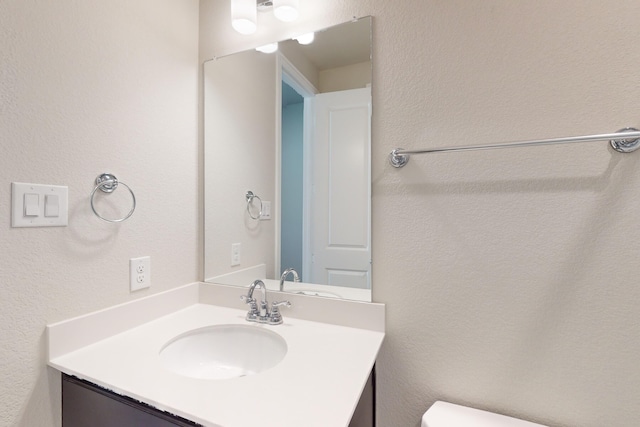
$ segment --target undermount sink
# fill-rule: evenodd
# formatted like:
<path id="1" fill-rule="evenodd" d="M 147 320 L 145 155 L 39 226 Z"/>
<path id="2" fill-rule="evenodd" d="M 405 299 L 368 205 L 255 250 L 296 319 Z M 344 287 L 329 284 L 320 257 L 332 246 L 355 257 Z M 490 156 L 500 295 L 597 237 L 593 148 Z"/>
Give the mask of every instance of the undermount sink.
<path id="1" fill-rule="evenodd" d="M 287 351 L 287 345 L 284 339 L 276 333 L 256 325 L 243 325 L 230 324 L 211 326 L 193 330 L 180 335 L 169 341 L 161 350 L 159 356 L 164 367 L 169 370 L 188 377 L 203 379 L 227 379 L 257 374 L 275 366 L 283 359 Z"/>

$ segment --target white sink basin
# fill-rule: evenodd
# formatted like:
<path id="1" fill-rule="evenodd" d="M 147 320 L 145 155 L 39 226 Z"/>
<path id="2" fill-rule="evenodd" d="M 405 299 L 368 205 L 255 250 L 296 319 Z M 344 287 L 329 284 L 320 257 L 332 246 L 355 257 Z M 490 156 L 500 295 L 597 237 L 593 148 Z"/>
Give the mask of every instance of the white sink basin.
<path id="1" fill-rule="evenodd" d="M 193 330 L 178 336 L 169 341 L 160 351 L 160 358 L 164 367 L 169 370 L 188 377 L 203 379 L 224 379 L 233 378 L 260 373 L 278 364 L 284 357 L 287 351 L 287 345 L 284 339 L 278 334 L 258 325 L 217 325 Z"/>

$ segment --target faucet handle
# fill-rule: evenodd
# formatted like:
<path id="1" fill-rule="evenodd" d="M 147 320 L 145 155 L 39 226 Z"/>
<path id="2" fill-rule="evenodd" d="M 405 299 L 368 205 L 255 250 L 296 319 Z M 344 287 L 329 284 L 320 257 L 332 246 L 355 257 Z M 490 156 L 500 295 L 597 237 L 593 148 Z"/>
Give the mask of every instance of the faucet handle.
<path id="1" fill-rule="evenodd" d="M 254 321 L 257 319 L 259 312 L 256 301 L 256 300 L 243 295 L 239 298 L 250 306 L 248 312 L 246 316 L 246 319 L 250 321 Z"/>
<path id="2" fill-rule="evenodd" d="M 284 306 L 288 308 L 292 306 L 292 304 L 288 301 L 276 301 L 272 303 L 272 309 L 276 308 L 280 306 Z"/>
<path id="3" fill-rule="evenodd" d="M 288 301 L 280 301 L 278 302 L 274 302 L 272 303 L 270 315 L 268 321 L 269 324 L 274 325 L 282 324 L 283 322 L 282 315 L 281 315 L 279 307 L 282 306 L 289 308 L 293 305 Z"/>

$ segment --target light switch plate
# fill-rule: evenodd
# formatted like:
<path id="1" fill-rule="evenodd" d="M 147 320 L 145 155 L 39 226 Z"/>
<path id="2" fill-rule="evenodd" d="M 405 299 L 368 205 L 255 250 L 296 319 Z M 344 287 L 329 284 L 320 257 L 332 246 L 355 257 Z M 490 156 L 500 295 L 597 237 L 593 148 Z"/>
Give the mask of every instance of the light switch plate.
<path id="1" fill-rule="evenodd" d="M 265 201 L 263 202 L 262 203 L 262 209 L 260 217 L 260 220 L 270 220 L 271 218 L 271 202 L 269 201 Z"/>
<path id="2" fill-rule="evenodd" d="M 15 228 L 20 227 L 35 227 L 68 226 L 68 186 L 47 185 L 12 182 L 12 207 L 11 226 Z M 31 195 L 37 195 L 37 201 L 37 206 L 30 206 L 28 216 L 25 207 L 25 200 L 34 200 L 36 198 Z M 54 202 L 58 205 L 54 207 L 53 205 L 47 207 L 47 203 L 52 204 Z M 30 195 L 25 199 L 25 194 Z M 46 211 L 48 216 L 44 216 Z"/>

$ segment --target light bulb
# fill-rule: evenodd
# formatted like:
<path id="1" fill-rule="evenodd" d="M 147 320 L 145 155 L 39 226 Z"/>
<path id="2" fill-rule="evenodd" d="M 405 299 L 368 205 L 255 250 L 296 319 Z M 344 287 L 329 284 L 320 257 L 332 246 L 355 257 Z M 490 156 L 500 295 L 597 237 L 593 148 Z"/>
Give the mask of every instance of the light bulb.
<path id="1" fill-rule="evenodd" d="M 231 17 L 232 27 L 238 32 L 245 35 L 254 33 L 257 28 L 257 9 L 255 0 L 231 0 Z"/>
<path id="2" fill-rule="evenodd" d="M 278 19 L 282 21 L 289 22 L 294 20 L 298 18 L 299 14 L 298 8 L 299 4 L 299 0 L 273 0 L 273 6 L 274 14 Z"/>
<path id="3" fill-rule="evenodd" d="M 295 38 L 300 44 L 305 45 L 311 44 L 314 40 L 315 36 L 315 32 L 311 32 L 299 36 Z"/>
<path id="4" fill-rule="evenodd" d="M 277 51 L 278 49 L 278 43 L 276 42 L 257 47 L 256 50 L 263 53 L 273 53 Z"/>

